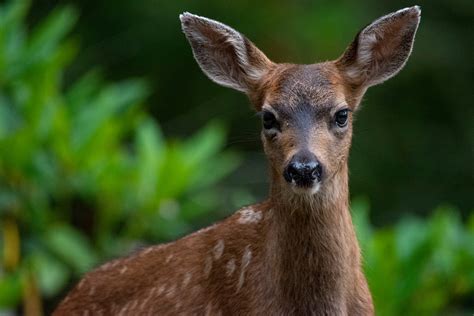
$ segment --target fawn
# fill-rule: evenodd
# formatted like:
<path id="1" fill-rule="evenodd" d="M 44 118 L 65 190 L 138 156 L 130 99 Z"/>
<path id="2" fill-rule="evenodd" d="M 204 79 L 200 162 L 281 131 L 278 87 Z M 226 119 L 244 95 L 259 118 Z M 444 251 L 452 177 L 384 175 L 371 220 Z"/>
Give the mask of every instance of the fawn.
<path id="1" fill-rule="evenodd" d="M 256 111 L 260 112 L 263 124 L 261 137 L 270 166 L 271 184 L 269 198 L 262 203 L 245 207 L 221 222 L 173 242 L 147 248 L 129 257 L 109 262 L 87 274 L 60 304 L 53 315 L 374 315 L 372 299 L 361 265 L 361 257 L 349 210 L 348 183 L 348 157 L 351 141 L 353 116 L 367 88 L 382 82 L 398 73 L 405 64 L 411 52 L 421 12 L 417 5 L 383 16 L 361 30 L 340 58 L 334 61 L 305 65 L 272 62 L 250 41 L 240 33 L 228 26 L 213 20 L 187 13 L 180 15 L 182 27 L 200 67 L 210 79 L 224 86 L 234 88 L 247 94 Z"/>

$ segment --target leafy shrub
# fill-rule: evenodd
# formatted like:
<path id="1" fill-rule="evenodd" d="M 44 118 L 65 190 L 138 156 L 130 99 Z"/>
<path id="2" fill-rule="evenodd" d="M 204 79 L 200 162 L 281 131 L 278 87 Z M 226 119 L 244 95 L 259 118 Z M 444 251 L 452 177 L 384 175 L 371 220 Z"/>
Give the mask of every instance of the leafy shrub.
<path id="1" fill-rule="evenodd" d="M 467 226 L 463 226 L 457 211 L 449 207 L 443 207 L 436 209 L 431 217 L 425 220 L 412 217 L 405 217 L 393 227 L 374 230 L 368 222 L 368 203 L 363 199 L 357 199 L 352 203 L 354 220 L 356 226 L 364 257 L 366 274 L 373 296 L 376 309 L 378 315 L 443 315 L 467 312 L 461 310 L 460 302 L 466 301 L 474 296 L 474 214 L 470 218 Z"/>
<path id="2" fill-rule="evenodd" d="M 155 242 L 175 238 L 191 229 L 190 223 L 210 215 L 210 211 L 216 208 L 219 192 L 214 184 L 237 165 L 236 155 L 221 151 L 224 141 L 224 130 L 218 123 L 211 123 L 185 141 L 164 139 L 158 126 L 140 107 L 149 92 L 146 83 L 136 79 L 111 84 L 105 82 L 96 70 L 65 87 L 63 83 L 65 68 L 75 54 L 75 42 L 64 38 L 74 23 L 76 15 L 70 8 L 59 8 L 29 33 L 23 22 L 29 6 L 27 1 L 15 1 L 0 7 L 0 226 L 2 231 L 0 277 L 0 307 L 15 307 L 23 297 L 24 310 L 37 308 L 41 302 L 39 295 L 51 298 L 64 290 L 68 282 L 105 259 L 136 247 L 138 240 Z"/>

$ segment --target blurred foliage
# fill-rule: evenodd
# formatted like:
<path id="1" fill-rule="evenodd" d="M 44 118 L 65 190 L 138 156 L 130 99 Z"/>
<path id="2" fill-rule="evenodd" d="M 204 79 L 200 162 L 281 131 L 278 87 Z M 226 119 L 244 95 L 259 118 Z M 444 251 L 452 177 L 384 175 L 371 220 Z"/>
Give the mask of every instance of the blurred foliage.
<path id="1" fill-rule="evenodd" d="M 29 6 L 27 1 L 15 1 L 0 7 L 0 228 L 1 232 L 0 307 L 16 306 L 23 296 L 25 310 L 40 299 L 34 296 L 36 287 L 45 298 L 54 297 L 64 290 L 70 278 L 74 279 L 101 261 L 139 246 L 138 242 L 168 240 L 179 236 L 193 228 L 190 224 L 210 215 L 210 211 L 217 208 L 219 191 L 215 186 L 216 182 L 236 167 L 238 161 L 235 154 L 221 151 L 225 133 L 219 123 L 210 123 L 185 141 L 164 139 L 159 127 L 142 109 L 140 105 L 148 94 L 148 88 L 143 80 L 133 79 L 111 84 L 104 81 L 97 71 L 89 72 L 65 89 L 62 83 L 64 70 L 76 51 L 75 43 L 65 38 L 77 16 L 71 8 L 58 8 L 30 32 L 25 28 L 24 19 Z"/>
<path id="2" fill-rule="evenodd" d="M 369 205 L 366 199 L 359 198 L 352 201 L 353 218 L 361 245 L 365 267 L 365 271 L 373 297 L 376 311 L 378 315 L 469 315 L 468 311 L 459 306 L 464 301 L 467 305 L 474 296 L 474 214 L 471 214 L 467 225 L 463 225 L 459 216 L 459 212 L 451 207 L 441 207 L 435 210 L 429 219 L 424 220 L 413 217 L 405 217 L 393 227 L 375 230 L 369 223 L 368 216 Z"/>
<path id="3" fill-rule="evenodd" d="M 37 0 L 33 4 L 34 10 L 28 13 L 29 1 L 18 0 L 0 6 L 0 277 L 0 309 L 29 311 L 40 308 L 45 299 L 50 310 L 70 284 L 91 267 L 111 257 L 124 254 L 144 244 L 173 239 L 223 215 L 225 198 L 231 190 L 231 207 L 253 201 L 254 188 L 266 189 L 263 157 L 248 159 L 224 186 L 217 183 L 238 166 L 237 154 L 222 150 L 225 145 L 225 133 L 221 124 L 206 121 L 215 114 L 230 124 L 232 148 L 254 151 L 258 145 L 257 120 L 250 120 L 243 96 L 216 86 L 206 80 L 193 60 L 188 46 L 180 31 L 177 14 L 187 10 L 219 19 L 246 33 L 274 60 L 281 61 L 292 56 L 296 63 L 336 57 L 359 28 L 380 14 L 408 5 L 376 2 L 323 1 L 263 2 L 181 1 L 72 1 L 82 10 L 77 28 L 85 47 L 77 57 L 78 39 L 67 35 L 78 17 L 70 7 L 55 8 L 58 1 Z M 369 93 L 366 108 L 361 113 L 352 162 L 353 190 L 356 194 L 367 193 L 378 210 L 371 217 L 391 219 L 403 212 L 426 212 L 441 201 L 454 201 L 465 215 L 472 210 L 472 166 L 473 124 L 463 124 L 473 109 L 466 109 L 472 72 L 466 47 L 473 41 L 457 39 L 469 36 L 464 28 L 472 13 L 472 5 L 460 0 L 447 6 L 439 0 L 432 0 L 423 7 L 424 14 L 412 61 L 396 80 Z M 376 229 L 368 223 L 368 202 L 357 198 L 353 203 L 354 217 L 363 250 L 367 274 L 379 315 L 428 315 L 459 312 L 473 305 L 474 217 L 463 225 L 457 210 L 450 208 L 440 208 L 426 219 L 405 216 L 395 226 Z M 167 134 L 188 136 L 185 140 L 166 138 L 142 104 L 148 96 L 151 106 L 148 111 L 159 118 Z M 126 78 L 146 74 L 149 80 L 129 79 L 110 84 L 104 77 Z M 104 66 L 105 71 L 89 70 L 91 64 Z M 236 183 L 251 190 L 236 190 Z M 448 75 L 457 68 L 456 76 Z"/>

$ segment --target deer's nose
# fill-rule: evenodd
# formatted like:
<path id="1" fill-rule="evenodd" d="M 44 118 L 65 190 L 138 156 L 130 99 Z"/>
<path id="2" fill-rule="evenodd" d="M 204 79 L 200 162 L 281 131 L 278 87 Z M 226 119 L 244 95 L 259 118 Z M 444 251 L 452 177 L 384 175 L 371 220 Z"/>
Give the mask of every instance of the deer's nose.
<path id="1" fill-rule="evenodd" d="M 299 186 L 306 187 L 313 185 L 314 181 L 321 181 L 322 173 L 322 166 L 313 154 L 309 153 L 302 153 L 294 156 L 289 163 L 284 173 L 284 176 L 287 182 L 292 183 L 290 182 L 295 181 L 295 184 Z"/>

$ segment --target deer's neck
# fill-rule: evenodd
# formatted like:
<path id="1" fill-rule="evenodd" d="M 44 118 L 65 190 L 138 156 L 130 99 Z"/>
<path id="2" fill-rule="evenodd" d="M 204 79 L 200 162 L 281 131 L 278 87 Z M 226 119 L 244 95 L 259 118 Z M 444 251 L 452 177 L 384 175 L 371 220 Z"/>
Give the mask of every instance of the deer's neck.
<path id="1" fill-rule="evenodd" d="M 275 291 L 280 300 L 290 306 L 292 302 L 303 302 L 297 309 L 288 312 L 299 312 L 304 313 L 315 308 L 333 311 L 339 307 L 332 304 L 344 299 L 345 291 L 352 269 L 357 263 L 359 252 L 349 212 L 348 197 L 348 177 L 346 169 L 328 181 L 316 195 L 310 197 L 296 196 L 277 187 L 273 187 L 271 196 L 272 214 L 269 223 L 266 256 L 272 257 L 267 260 L 273 264 L 267 268 L 271 271 L 271 277 Z"/>

